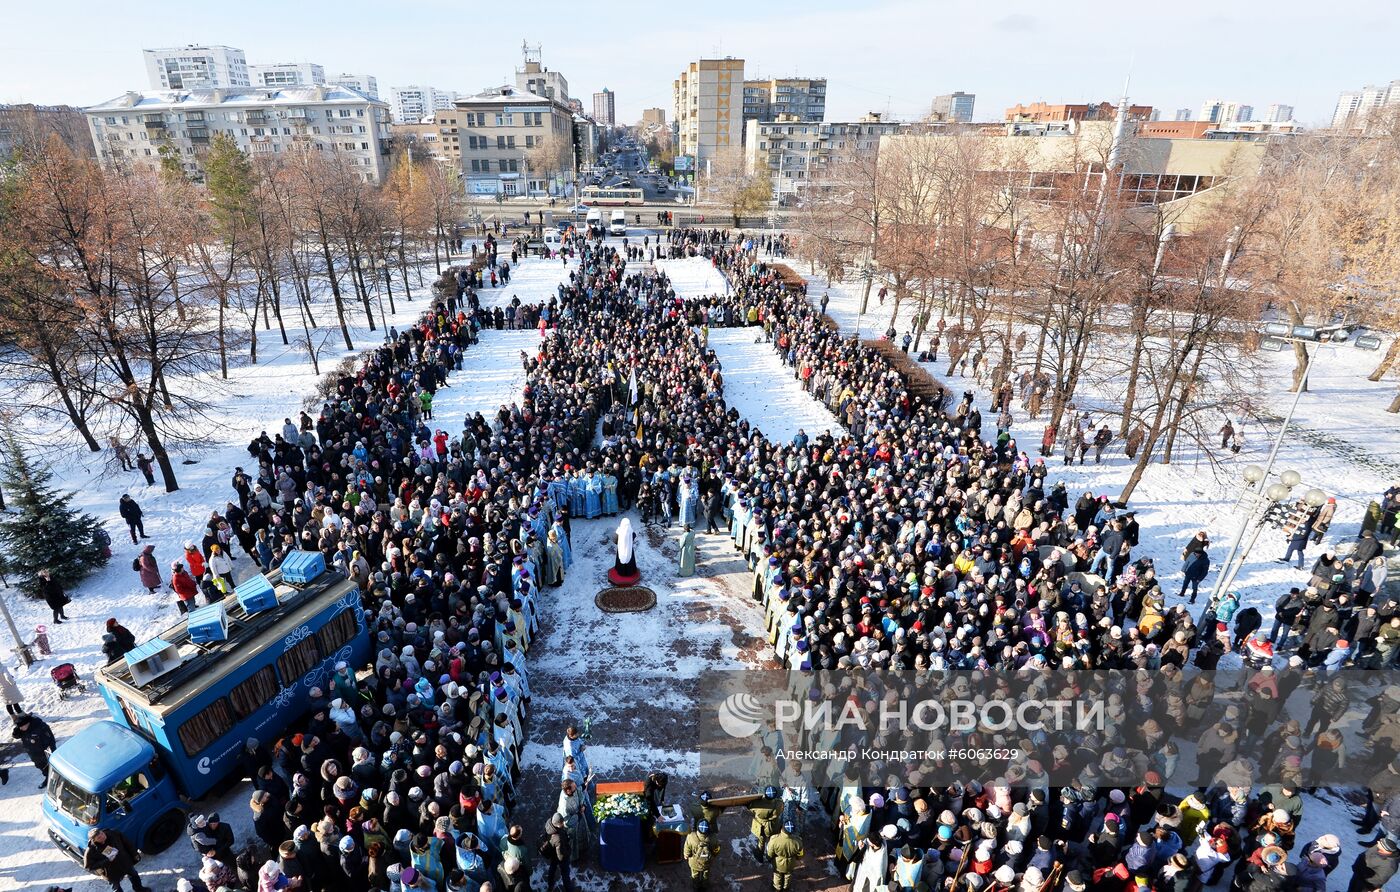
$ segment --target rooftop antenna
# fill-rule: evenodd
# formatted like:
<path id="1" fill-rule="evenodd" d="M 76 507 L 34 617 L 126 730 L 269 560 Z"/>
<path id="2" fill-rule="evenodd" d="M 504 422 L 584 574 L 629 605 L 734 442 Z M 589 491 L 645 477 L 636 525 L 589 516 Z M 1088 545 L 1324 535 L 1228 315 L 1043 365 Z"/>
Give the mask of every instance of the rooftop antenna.
<path id="1" fill-rule="evenodd" d="M 526 41 L 522 41 L 522 55 L 524 63 L 540 63 L 542 59 L 542 45 L 538 44 L 532 46 Z"/>

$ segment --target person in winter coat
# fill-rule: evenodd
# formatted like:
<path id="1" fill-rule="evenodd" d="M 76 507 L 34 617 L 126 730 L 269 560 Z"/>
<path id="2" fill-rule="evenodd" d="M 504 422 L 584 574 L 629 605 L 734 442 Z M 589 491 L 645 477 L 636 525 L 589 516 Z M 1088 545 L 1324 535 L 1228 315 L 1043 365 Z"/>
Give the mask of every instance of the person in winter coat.
<path id="1" fill-rule="evenodd" d="M 286 832 L 282 822 L 282 813 L 286 804 L 274 798 L 267 790 L 257 790 L 252 795 L 250 805 L 253 817 L 254 830 L 259 839 L 272 849 L 277 849 L 285 840 Z"/>
<path id="2" fill-rule="evenodd" d="M 198 580 L 206 573 L 206 562 L 202 553 L 193 541 L 185 541 L 184 546 L 184 562 L 191 576 Z"/>
<path id="3" fill-rule="evenodd" d="M 1388 837 L 1382 837 L 1375 846 L 1362 851 L 1353 862 L 1351 879 L 1347 892 L 1381 892 L 1400 867 L 1400 847 Z"/>
<path id="4" fill-rule="evenodd" d="M 1319 510 L 1308 528 L 1313 537 L 1313 544 L 1320 544 L 1323 537 L 1328 530 L 1335 515 L 1336 507 L 1336 497 L 1329 497 L 1326 503 Z"/>
<path id="5" fill-rule="evenodd" d="M 0 699 L 4 704 L 8 715 L 17 718 L 24 714 L 22 703 L 22 695 L 7 667 L 0 663 Z"/>
<path id="6" fill-rule="evenodd" d="M 12 732 L 12 736 L 30 757 L 36 769 L 44 776 L 39 786 L 43 788 L 48 780 L 49 755 L 56 747 L 56 741 L 51 729 L 43 719 L 28 713 L 23 713 L 16 717 Z"/>
<path id="7" fill-rule="evenodd" d="M 67 619 L 64 607 L 72 601 L 66 594 L 61 584 L 52 578 L 48 569 L 38 571 L 37 577 L 39 593 L 52 612 L 52 620 L 56 625 Z"/>
<path id="8" fill-rule="evenodd" d="M 113 617 L 109 617 L 105 625 L 106 632 L 114 637 L 121 654 L 125 654 L 136 646 L 134 634 Z"/>
<path id="9" fill-rule="evenodd" d="M 1234 614 L 1234 635 L 1232 643 L 1232 650 L 1238 651 L 1245 640 L 1262 626 L 1263 619 L 1259 610 L 1252 606 L 1241 609 Z"/>
<path id="10" fill-rule="evenodd" d="M 186 614 L 195 608 L 199 587 L 197 581 L 186 571 L 182 562 L 176 561 L 171 564 L 171 578 L 170 587 L 177 597 L 177 605 L 181 614 Z"/>
<path id="11" fill-rule="evenodd" d="M 1278 649 L 1282 651 L 1291 633 L 1292 627 L 1296 623 L 1305 603 L 1302 592 L 1296 586 L 1275 601 L 1274 622 L 1267 640 Z M 1280 631 L 1284 634 L 1280 641 L 1277 637 Z"/>
<path id="12" fill-rule="evenodd" d="M 162 586 L 162 580 L 158 562 L 154 556 L 154 545 L 147 545 L 135 560 L 133 568 L 139 573 L 141 585 L 147 588 L 150 593 L 154 593 Z"/>
<path id="13" fill-rule="evenodd" d="M 226 593 L 232 591 L 234 587 L 233 568 L 232 560 L 221 545 L 210 545 L 210 553 L 207 564 L 210 572 L 216 579 L 216 585 Z M 219 585 L 218 580 L 222 580 L 223 585 Z"/>
<path id="14" fill-rule="evenodd" d="M 571 847 L 563 816 L 556 813 L 551 818 L 546 828 L 546 834 L 539 844 L 538 852 L 547 866 L 545 892 L 551 892 L 554 886 L 556 876 L 561 877 L 563 892 L 573 892 L 574 886 L 571 874 Z"/>
<path id="15" fill-rule="evenodd" d="M 1200 583 L 1204 580 L 1210 569 L 1210 559 L 1206 549 L 1209 543 L 1205 538 L 1205 534 L 1201 532 L 1192 539 L 1183 553 L 1183 581 L 1178 596 L 1184 596 L 1189 586 L 1191 590 L 1190 603 L 1195 603 L 1198 596 Z"/>
<path id="16" fill-rule="evenodd" d="M 106 880 L 114 892 L 122 892 L 121 880 L 128 879 L 133 892 L 145 892 L 146 888 L 134 866 L 140 857 L 135 846 L 121 832 L 114 829 L 95 828 L 89 832 L 87 848 L 84 852 L 83 865 L 85 869 Z"/>
<path id="17" fill-rule="evenodd" d="M 132 543 L 136 545 L 138 538 L 150 538 L 144 531 L 143 518 L 143 511 L 137 502 L 128 494 L 123 494 L 119 501 L 119 513 L 123 520 L 127 523 Z"/>

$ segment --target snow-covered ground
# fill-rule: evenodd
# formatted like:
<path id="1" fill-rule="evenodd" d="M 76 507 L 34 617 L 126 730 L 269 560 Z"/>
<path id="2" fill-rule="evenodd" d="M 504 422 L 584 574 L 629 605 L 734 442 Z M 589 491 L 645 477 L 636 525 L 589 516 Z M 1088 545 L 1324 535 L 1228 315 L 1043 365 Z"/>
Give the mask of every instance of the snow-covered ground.
<path id="1" fill-rule="evenodd" d="M 666 273 L 670 278 L 676 295 L 683 299 L 693 299 L 726 292 L 727 285 L 724 276 L 716 269 L 711 261 L 701 256 L 675 259 L 659 259 L 655 261 L 656 268 Z"/>
<path id="2" fill-rule="evenodd" d="M 464 352 L 462 370 L 450 375 L 447 388 L 438 391 L 433 402 L 434 424 L 452 435 L 460 434 L 463 419 L 479 412 L 490 421 L 501 406 L 519 402 L 526 382 L 526 375 L 520 354 L 524 352 L 532 354 L 541 341 L 538 330 L 502 331 L 486 329 L 480 332 L 478 344 Z"/>
<path id="3" fill-rule="evenodd" d="M 772 344 L 762 341 L 760 327 L 747 328 L 710 329 L 708 343 L 720 359 L 726 401 L 771 441 L 786 444 L 802 429 L 811 438 L 828 431 L 839 437 L 845 432 L 834 415 L 821 403 L 804 390 L 789 368 L 784 365 Z"/>
<path id="4" fill-rule="evenodd" d="M 557 295 L 558 286 L 568 281 L 569 274 L 578 270 L 578 261 L 566 262 L 561 259 L 548 259 L 537 257 L 524 258 L 512 269 L 510 282 L 500 287 L 487 287 L 477 292 L 482 308 L 506 307 L 516 296 L 525 304 L 546 301 Z M 454 263 L 462 262 L 462 258 L 454 257 Z"/>

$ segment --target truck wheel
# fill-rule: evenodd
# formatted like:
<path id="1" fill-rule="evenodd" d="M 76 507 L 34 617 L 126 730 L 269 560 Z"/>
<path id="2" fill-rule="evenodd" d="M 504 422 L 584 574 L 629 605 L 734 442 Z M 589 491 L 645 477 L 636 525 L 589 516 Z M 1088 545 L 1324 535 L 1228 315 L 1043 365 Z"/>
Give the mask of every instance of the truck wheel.
<path id="1" fill-rule="evenodd" d="M 155 854 L 163 851 L 179 839 L 185 829 L 185 818 L 182 812 L 177 809 L 172 809 L 156 821 L 147 832 L 140 847 L 142 852 L 149 854 Z"/>

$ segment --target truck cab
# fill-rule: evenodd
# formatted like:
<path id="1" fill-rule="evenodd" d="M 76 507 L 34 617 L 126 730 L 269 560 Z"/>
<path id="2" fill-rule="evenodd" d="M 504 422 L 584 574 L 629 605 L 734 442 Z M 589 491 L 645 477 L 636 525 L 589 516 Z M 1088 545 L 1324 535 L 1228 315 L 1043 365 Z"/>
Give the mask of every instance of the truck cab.
<path id="1" fill-rule="evenodd" d="M 49 836 L 64 853 L 81 862 L 89 834 L 94 828 L 117 829 L 147 854 L 162 851 L 179 838 L 185 827 L 185 814 L 173 780 L 153 746 L 140 735 L 112 721 L 99 721 L 81 730 L 53 753 L 42 809 Z"/>

